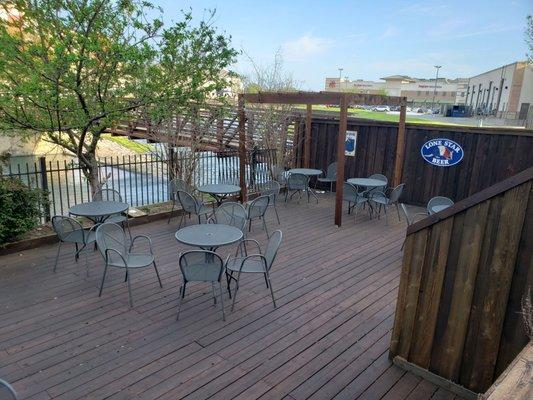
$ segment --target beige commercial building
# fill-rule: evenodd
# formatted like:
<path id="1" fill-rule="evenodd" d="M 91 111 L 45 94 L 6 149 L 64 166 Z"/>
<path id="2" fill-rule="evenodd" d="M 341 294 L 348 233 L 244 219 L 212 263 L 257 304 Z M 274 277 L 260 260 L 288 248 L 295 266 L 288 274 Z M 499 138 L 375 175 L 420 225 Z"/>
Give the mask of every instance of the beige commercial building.
<path id="1" fill-rule="evenodd" d="M 489 71 L 475 76 L 469 79 L 468 83 L 466 104 L 471 107 L 475 114 L 492 115 L 500 118 L 519 119 L 526 119 L 529 106 L 533 104 L 533 66 L 524 61 L 518 61 Z"/>
<path id="2" fill-rule="evenodd" d="M 461 104 L 465 104 L 468 84 L 468 79 L 452 79 L 440 78 L 436 81 L 435 79 L 420 79 L 402 75 L 393 75 L 381 78 L 381 81 L 350 80 L 335 78 L 326 78 L 325 86 L 325 90 L 330 91 L 346 91 L 371 94 L 381 94 L 393 96 L 405 96 L 411 105 L 426 106 L 430 107 L 433 103 L 436 106 Z"/>

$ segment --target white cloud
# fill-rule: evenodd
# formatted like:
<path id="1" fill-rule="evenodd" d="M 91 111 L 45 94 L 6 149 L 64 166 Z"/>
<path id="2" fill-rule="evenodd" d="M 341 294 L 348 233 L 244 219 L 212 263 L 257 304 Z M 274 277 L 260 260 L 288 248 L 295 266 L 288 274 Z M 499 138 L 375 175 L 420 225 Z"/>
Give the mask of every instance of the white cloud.
<path id="1" fill-rule="evenodd" d="M 302 60 L 322 53 L 328 49 L 331 44 L 331 40 L 324 38 L 316 37 L 311 34 L 306 34 L 294 40 L 286 42 L 282 45 L 283 53 L 286 58 L 290 60 Z"/>
<path id="2" fill-rule="evenodd" d="M 382 40 L 395 36 L 397 33 L 397 29 L 393 26 L 389 26 L 379 37 L 380 40 Z"/>

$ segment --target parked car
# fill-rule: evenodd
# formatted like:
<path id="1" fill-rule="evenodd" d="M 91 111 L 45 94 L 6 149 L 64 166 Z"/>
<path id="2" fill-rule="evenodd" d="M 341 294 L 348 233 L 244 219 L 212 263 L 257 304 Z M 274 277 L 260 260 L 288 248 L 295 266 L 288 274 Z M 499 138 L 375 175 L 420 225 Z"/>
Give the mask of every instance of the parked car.
<path id="1" fill-rule="evenodd" d="M 386 112 L 390 111 L 390 107 L 388 106 L 376 106 L 374 109 L 374 111 L 382 112 Z"/>

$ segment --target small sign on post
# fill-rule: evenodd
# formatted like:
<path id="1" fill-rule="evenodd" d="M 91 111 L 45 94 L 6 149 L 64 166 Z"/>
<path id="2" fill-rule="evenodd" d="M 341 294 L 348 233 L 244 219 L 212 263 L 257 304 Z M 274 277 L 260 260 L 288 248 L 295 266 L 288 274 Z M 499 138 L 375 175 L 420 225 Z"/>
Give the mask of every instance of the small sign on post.
<path id="1" fill-rule="evenodd" d="M 345 156 L 355 156 L 356 149 L 357 135 L 357 131 L 346 131 L 345 150 Z"/>

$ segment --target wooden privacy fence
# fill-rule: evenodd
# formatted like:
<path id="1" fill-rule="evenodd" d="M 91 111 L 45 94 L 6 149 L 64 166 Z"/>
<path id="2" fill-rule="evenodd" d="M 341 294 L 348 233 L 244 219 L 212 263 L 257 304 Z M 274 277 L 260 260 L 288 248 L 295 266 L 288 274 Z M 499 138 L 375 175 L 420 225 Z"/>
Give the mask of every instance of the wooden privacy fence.
<path id="1" fill-rule="evenodd" d="M 533 246 L 533 167 L 478 193 L 433 216 L 408 227 L 395 320 L 390 349 L 391 358 L 404 365 L 414 365 L 467 388 L 474 392 L 485 392 L 498 376 L 529 341 L 523 320 L 521 303 L 524 295 L 530 292 L 533 282 L 532 254 Z"/>
<path id="2" fill-rule="evenodd" d="M 519 130 L 508 128 L 485 128 L 442 126 L 407 124 L 404 157 L 402 167 L 401 181 L 407 184 L 401 201 L 411 204 L 425 205 L 430 198 L 437 195 L 450 197 L 455 201 L 459 201 L 533 165 L 533 131 Z M 398 124 L 358 119 L 348 119 L 348 131 L 358 131 L 355 157 L 345 157 L 345 177 L 365 177 L 374 173 L 381 173 L 387 176 L 391 183 L 394 174 Z M 337 149 L 338 121 L 330 118 L 316 116 L 312 119 L 310 167 L 326 170 L 328 164 L 337 160 Z M 457 165 L 449 167 L 437 167 L 426 162 L 421 155 L 421 147 L 426 141 L 437 138 L 451 139 L 461 145 L 464 151 L 464 158 Z M 300 140 L 296 151 L 297 164 L 303 165 L 304 146 Z"/>

